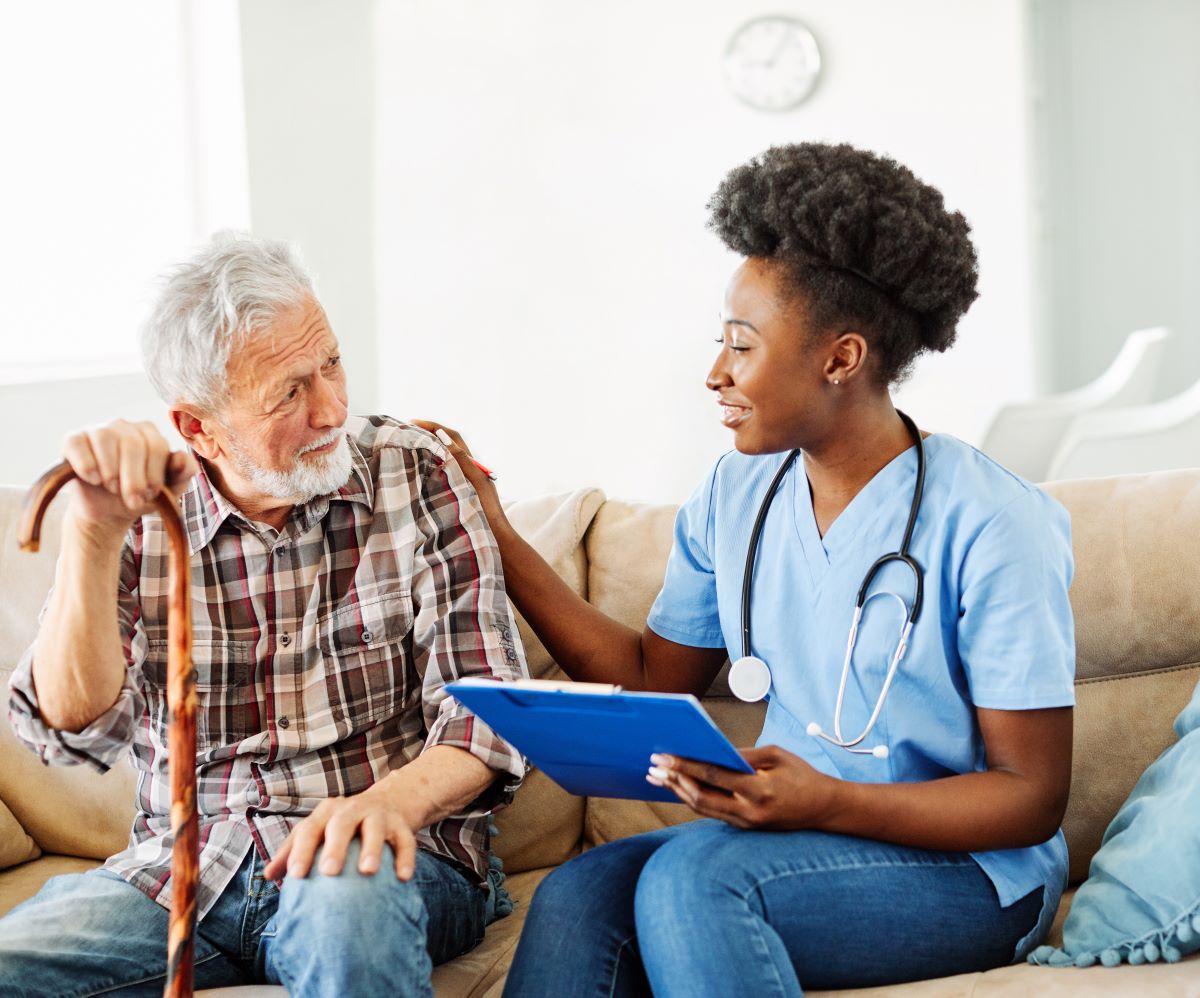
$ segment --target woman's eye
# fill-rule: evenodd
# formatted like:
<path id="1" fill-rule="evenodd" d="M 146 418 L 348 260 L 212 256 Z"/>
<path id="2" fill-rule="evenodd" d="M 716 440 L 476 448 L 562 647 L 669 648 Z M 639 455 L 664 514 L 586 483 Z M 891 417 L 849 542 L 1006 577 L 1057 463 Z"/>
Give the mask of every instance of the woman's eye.
<path id="1" fill-rule="evenodd" d="M 283 402 L 290 402 L 294 400 L 298 397 L 299 392 L 298 388 L 292 388 L 284 398 Z"/>
<path id="2" fill-rule="evenodd" d="M 729 344 L 728 348 L 732 351 L 737 352 L 744 352 L 749 349 L 748 347 Z M 714 339 L 714 342 L 720 345 L 725 345 L 724 337 L 719 337 Z"/>
<path id="3" fill-rule="evenodd" d="M 332 369 L 338 366 L 340 362 L 340 356 L 334 356 L 329 359 L 326 363 L 326 369 Z"/>

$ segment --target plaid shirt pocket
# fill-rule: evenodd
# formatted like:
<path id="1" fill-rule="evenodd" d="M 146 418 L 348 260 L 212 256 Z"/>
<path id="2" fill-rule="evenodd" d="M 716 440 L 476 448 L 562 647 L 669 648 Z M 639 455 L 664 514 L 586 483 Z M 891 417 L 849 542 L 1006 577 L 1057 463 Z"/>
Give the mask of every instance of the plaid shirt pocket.
<path id="1" fill-rule="evenodd" d="M 351 733 L 363 730 L 402 711 L 410 695 L 419 685 L 405 667 L 412 657 L 403 649 L 412 629 L 414 614 L 410 592 L 398 591 L 350 603 L 331 612 L 318 622 L 318 645 L 326 668 L 326 686 L 335 724 Z"/>
<path id="2" fill-rule="evenodd" d="M 197 696 L 197 753 L 202 754 L 212 746 L 219 746 L 250 737 L 260 731 L 262 727 L 255 681 L 255 644 L 251 641 L 194 640 L 192 648 L 193 677 Z M 166 642 L 153 640 L 148 643 L 147 657 L 142 667 L 143 678 L 149 688 L 146 700 L 151 722 L 165 742 L 168 723 L 167 690 L 167 669 L 168 647 Z"/>

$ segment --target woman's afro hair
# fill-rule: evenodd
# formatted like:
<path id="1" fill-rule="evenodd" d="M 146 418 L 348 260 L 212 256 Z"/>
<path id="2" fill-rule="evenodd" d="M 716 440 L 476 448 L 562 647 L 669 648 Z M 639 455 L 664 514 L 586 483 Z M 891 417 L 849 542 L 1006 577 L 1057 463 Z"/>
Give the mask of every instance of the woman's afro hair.
<path id="1" fill-rule="evenodd" d="M 812 330 L 858 328 L 879 355 L 879 374 L 888 385 L 907 376 L 917 355 L 925 350 L 944 351 L 954 343 L 957 322 L 976 298 L 977 260 L 964 215 L 946 210 L 941 193 L 894 160 L 841 144 L 806 143 L 775 147 L 729 172 L 709 201 L 709 226 L 730 249 L 746 257 L 763 258 L 783 266 L 793 287 L 804 297 Z"/>

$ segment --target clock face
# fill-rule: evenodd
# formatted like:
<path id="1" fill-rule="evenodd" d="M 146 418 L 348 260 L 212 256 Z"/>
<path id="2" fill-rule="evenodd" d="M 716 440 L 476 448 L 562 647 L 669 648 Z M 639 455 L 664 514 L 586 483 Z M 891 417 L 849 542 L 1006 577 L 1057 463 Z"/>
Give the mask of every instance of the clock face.
<path id="1" fill-rule="evenodd" d="M 749 21 L 735 32 L 726 49 L 724 60 L 725 76 L 731 91 L 741 100 L 753 107 L 766 110 L 784 110 L 796 106 L 810 94 L 816 83 L 820 69 L 820 54 L 813 33 L 801 22 L 787 16 L 766 16 Z"/>

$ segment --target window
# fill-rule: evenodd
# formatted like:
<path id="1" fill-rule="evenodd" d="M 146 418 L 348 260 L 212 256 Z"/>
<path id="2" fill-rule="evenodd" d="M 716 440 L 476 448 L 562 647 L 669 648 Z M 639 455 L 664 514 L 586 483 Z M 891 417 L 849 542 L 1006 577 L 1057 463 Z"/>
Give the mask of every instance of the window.
<path id="1" fill-rule="evenodd" d="M 41 0 L 6 7 L 0 32 L 0 92 L 4 92 L 0 259 L 3 308 L 0 312 L 0 373 L 100 366 L 137 366 L 137 335 L 155 293 L 154 278 L 217 227 L 249 225 L 236 0 L 107 0 Z"/>

